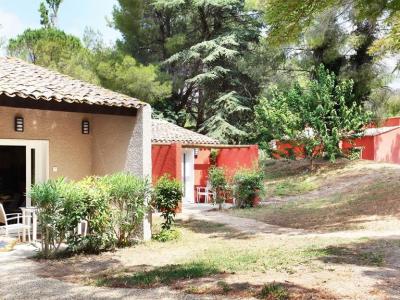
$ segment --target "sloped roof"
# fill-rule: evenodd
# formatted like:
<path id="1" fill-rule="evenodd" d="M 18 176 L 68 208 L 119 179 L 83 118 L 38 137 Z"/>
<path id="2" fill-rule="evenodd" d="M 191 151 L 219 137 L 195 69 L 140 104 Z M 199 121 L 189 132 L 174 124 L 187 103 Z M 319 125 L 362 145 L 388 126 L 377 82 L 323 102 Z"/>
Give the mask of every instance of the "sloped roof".
<path id="1" fill-rule="evenodd" d="M 393 126 L 391 127 L 385 127 L 373 128 L 369 128 L 364 131 L 364 136 L 374 136 L 388 132 L 396 129 L 400 128 L 400 126 Z"/>
<path id="2" fill-rule="evenodd" d="M 209 145 L 219 144 L 219 141 L 202 134 L 197 133 L 193 131 L 186 129 L 171 123 L 163 120 L 152 119 L 152 143 L 157 143 L 166 144 L 171 143 L 194 144 L 200 144 Z"/>
<path id="3" fill-rule="evenodd" d="M 108 90 L 98 86 L 84 82 L 48 69 L 32 64 L 16 58 L 8 57 L 0 57 L 0 95 L 5 95 L 9 97 L 19 97 L 27 99 L 62 102 L 75 103 L 81 103 L 108 106 L 132 108 L 138 108 L 146 104 L 134 98 Z"/>

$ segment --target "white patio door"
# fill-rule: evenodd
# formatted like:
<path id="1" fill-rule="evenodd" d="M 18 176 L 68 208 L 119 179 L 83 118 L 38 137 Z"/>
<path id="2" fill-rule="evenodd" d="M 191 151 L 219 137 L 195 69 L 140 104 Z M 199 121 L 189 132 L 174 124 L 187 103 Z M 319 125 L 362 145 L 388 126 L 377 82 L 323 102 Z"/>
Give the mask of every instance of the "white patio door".
<path id="1" fill-rule="evenodd" d="M 8 139 L 0 139 L 0 146 L 20 146 L 25 147 L 26 155 L 25 159 L 26 167 L 26 205 L 27 207 L 31 206 L 31 200 L 29 196 L 30 189 L 33 184 L 38 183 L 45 182 L 49 177 L 49 142 L 45 140 L 30 140 Z"/>
<path id="2" fill-rule="evenodd" d="M 187 203 L 194 203 L 194 149 L 183 149 L 182 152 L 182 180 L 184 196 L 184 202 Z"/>

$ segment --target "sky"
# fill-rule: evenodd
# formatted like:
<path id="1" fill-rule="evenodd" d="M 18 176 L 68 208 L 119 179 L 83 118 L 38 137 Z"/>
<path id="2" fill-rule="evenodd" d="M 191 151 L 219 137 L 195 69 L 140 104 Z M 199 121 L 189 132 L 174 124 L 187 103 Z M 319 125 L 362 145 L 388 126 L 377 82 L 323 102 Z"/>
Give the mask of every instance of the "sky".
<path id="1" fill-rule="evenodd" d="M 107 20 L 111 20 L 112 8 L 118 2 L 115 0 L 64 0 L 60 7 L 58 19 L 58 27 L 66 32 L 77 36 L 82 37 L 85 29 L 87 26 L 97 31 L 98 29 L 103 35 L 105 42 L 113 42 L 120 37 L 119 32 L 114 29 L 109 27 Z M 40 16 L 38 11 L 41 0 L 0 0 L 0 37 L 11 38 L 21 33 L 27 28 L 40 28 Z"/>
<path id="2" fill-rule="evenodd" d="M 85 28 L 89 27 L 102 33 L 105 42 L 109 43 L 113 43 L 120 37 L 120 33 L 109 26 L 107 20 L 111 20 L 112 8 L 117 4 L 117 0 L 64 0 L 60 7 L 58 19 L 58 27 L 66 32 L 82 38 Z M 8 39 L 16 36 L 28 28 L 40 28 L 40 16 L 38 10 L 41 0 L 0 0 L 0 37 Z M 393 58 L 387 58 L 384 63 L 391 72 L 398 60 Z M 390 87 L 400 89 L 400 75 L 396 74 L 393 80 L 390 84 Z M 0 54 L 5 54 L 4 49 Z"/>

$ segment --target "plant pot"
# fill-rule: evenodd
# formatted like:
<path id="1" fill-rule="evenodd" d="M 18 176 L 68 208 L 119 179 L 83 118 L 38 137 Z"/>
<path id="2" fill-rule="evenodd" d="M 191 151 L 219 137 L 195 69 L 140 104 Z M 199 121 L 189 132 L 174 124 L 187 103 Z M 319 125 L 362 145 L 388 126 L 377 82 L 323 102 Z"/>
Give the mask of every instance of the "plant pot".
<path id="1" fill-rule="evenodd" d="M 259 206 L 261 201 L 261 199 L 259 195 L 258 196 L 258 192 L 254 197 L 252 201 L 252 206 L 255 207 Z"/>
<path id="2" fill-rule="evenodd" d="M 259 206 L 261 201 L 260 192 L 260 191 L 258 188 L 255 192 L 254 196 L 252 200 L 252 206 L 255 207 Z"/>

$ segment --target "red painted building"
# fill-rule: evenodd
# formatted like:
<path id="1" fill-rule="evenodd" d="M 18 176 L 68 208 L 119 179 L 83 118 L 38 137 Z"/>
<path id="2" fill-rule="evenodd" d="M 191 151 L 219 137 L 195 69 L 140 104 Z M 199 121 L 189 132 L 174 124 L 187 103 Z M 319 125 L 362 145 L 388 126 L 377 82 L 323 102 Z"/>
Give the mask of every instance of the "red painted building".
<path id="1" fill-rule="evenodd" d="M 382 125 L 384 127 L 379 127 L 375 124 L 371 124 L 364 132 L 363 136 L 350 140 L 346 140 L 342 141 L 342 149 L 348 149 L 355 148 L 360 150 L 362 159 L 369 160 L 373 160 L 379 162 L 383 162 L 400 164 L 400 117 L 393 117 L 385 120 Z M 274 153 L 275 158 L 288 157 L 292 155 L 297 158 L 300 159 L 304 158 L 304 148 L 301 146 L 294 146 L 291 142 L 276 141 L 275 144 L 276 148 Z"/>
<path id="2" fill-rule="evenodd" d="M 245 168 L 252 168 L 258 165 L 258 145 L 222 145 L 216 140 L 209 137 L 183 128 L 168 122 L 161 120 L 153 120 L 152 129 L 152 177 L 154 184 L 160 176 L 167 174 L 182 181 L 184 188 L 184 203 L 195 203 L 197 198 L 196 192 L 198 187 L 206 187 L 208 179 L 208 170 L 211 166 L 210 155 L 212 149 L 216 149 L 218 153 L 216 160 L 216 166 L 224 168 L 228 177 L 232 177 L 238 169 Z"/>

